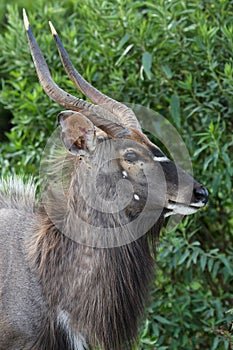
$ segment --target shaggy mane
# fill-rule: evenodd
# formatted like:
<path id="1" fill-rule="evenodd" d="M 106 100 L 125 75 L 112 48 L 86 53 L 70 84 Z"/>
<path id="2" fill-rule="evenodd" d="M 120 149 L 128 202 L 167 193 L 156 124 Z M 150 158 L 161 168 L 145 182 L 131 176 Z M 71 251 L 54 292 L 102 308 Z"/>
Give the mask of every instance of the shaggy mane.
<path id="1" fill-rule="evenodd" d="M 56 322 L 59 312 L 67 312 L 70 316 L 71 330 L 77 330 L 94 348 L 100 345 L 102 350 L 130 350 L 137 340 L 138 332 L 138 327 L 144 315 L 145 307 L 149 300 L 150 286 L 154 273 L 154 261 L 149 244 L 150 238 L 155 239 L 159 233 L 158 222 L 156 228 L 152 228 L 150 232 L 134 242 L 120 247 L 103 249 L 90 247 L 74 242 L 58 231 L 45 213 L 41 213 L 40 227 L 33 239 L 31 250 L 31 261 L 41 281 L 52 318 L 46 320 L 43 330 L 35 347 L 39 345 L 41 350 L 49 349 L 44 343 L 45 335 L 50 339 L 53 350 L 67 350 L 72 349 L 64 332 Z"/>
<path id="2" fill-rule="evenodd" d="M 37 187 L 33 182 L 33 179 L 29 179 L 26 183 L 22 178 L 18 177 L 8 177 L 10 178 L 0 180 L 0 209 L 16 209 L 32 213 L 34 212 L 35 202 L 35 195 Z"/>

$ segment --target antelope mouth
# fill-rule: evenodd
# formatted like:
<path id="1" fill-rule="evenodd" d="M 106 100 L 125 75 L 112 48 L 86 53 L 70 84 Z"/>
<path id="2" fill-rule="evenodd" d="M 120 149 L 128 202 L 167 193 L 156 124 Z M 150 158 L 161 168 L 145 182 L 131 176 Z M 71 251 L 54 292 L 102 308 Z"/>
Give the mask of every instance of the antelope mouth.
<path id="1" fill-rule="evenodd" d="M 165 207 L 165 212 L 164 216 L 166 217 L 172 215 L 178 214 L 183 215 L 188 215 L 196 213 L 199 209 L 203 208 L 203 207 L 207 204 L 201 201 L 200 202 L 187 204 L 188 203 L 177 202 L 172 200 L 168 200 L 168 202 L 166 206 Z"/>

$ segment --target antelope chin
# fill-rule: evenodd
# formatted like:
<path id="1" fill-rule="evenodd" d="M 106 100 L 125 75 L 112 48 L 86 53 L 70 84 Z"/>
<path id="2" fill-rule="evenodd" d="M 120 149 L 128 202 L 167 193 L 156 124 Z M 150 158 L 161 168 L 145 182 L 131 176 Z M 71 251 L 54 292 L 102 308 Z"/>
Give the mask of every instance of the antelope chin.
<path id="1" fill-rule="evenodd" d="M 165 208 L 164 215 L 164 217 L 168 217 L 169 216 L 178 214 L 183 215 L 190 215 L 195 213 L 200 209 L 205 206 L 205 203 L 201 202 L 193 203 L 189 204 L 176 202 L 171 200 L 168 200 L 168 202 Z"/>

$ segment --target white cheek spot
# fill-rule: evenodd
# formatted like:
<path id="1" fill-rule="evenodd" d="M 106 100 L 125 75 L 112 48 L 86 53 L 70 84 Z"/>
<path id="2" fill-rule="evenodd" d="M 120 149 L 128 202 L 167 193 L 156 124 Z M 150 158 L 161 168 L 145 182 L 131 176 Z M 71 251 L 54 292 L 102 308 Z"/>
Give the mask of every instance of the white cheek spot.
<path id="1" fill-rule="evenodd" d="M 154 156 L 153 159 L 154 161 L 161 162 L 166 162 L 170 161 L 166 156 L 160 157 L 158 157 Z"/>
<path id="2" fill-rule="evenodd" d="M 122 171 L 123 178 L 127 178 L 128 176 L 127 172 L 125 171 L 126 170 Z"/>
<path id="3" fill-rule="evenodd" d="M 140 200 L 140 197 L 136 194 L 134 194 L 134 199 L 138 201 Z"/>

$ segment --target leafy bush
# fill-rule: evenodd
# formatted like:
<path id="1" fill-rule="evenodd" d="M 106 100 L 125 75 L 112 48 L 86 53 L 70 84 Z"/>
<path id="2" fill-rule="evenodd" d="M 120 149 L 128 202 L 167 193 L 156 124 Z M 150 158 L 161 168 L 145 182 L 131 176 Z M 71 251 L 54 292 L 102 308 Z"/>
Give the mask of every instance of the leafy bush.
<path id="1" fill-rule="evenodd" d="M 139 348 L 163 350 L 168 349 L 202 349 L 221 350 L 233 348 L 232 318 L 233 252 L 232 180 L 233 170 L 232 160 L 233 144 L 232 130 L 233 94 L 233 9 L 232 2 L 225 0 L 204 1 L 150 0 L 145 2 L 128 0 L 110 1 L 85 0 L 81 3 L 74 0 L 48 2 L 44 0 L 39 0 L 27 7 L 34 32 L 52 70 L 53 76 L 60 86 L 70 91 L 75 91 L 63 70 L 47 24 L 50 18 L 59 31 L 73 61 L 85 78 L 102 91 L 121 101 L 139 103 L 159 112 L 174 124 L 183 138 L 192 156 L 195 177 L 208 186 L 210 193 L 210 202 L 206 210 L 192 217 L 186 218 L 175 231 L 168 232 L 163 230 L 157 257 L 157 276 L 153 288 L 153 301 L 148 311 L 148 317 L 142 331 Z M 12 172 L 38 176 L 40 157 L 47 138 L 56 125 L 56 116 L 61 108 L 49 99 L 43 92 L 38 82 L 30 56 L 25 32 L 23 28 L 21 10 L 14 6 L 8 6 L 6 24 L 0 38 L 0 73 L 2 80 L 1 105 L 12 114 L 12 128 L 7 134 L 7 140 L 0 145 L 2 174 L 7 175 Z M 1 126 L 7 119 L 7 114 L 1 111 Z"/>

